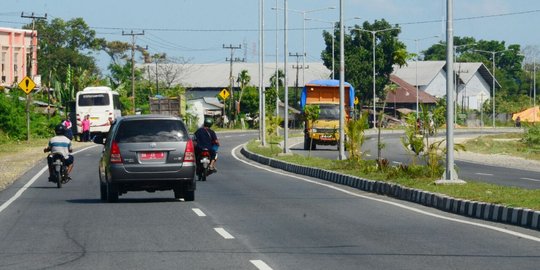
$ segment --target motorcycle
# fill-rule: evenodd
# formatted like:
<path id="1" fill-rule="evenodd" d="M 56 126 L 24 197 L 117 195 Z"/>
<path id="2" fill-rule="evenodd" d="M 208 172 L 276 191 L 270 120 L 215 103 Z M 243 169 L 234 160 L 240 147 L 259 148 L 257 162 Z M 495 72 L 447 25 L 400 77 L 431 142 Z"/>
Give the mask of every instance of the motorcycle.
<path id="1" fill-rule="evenodd" d="M 69 180 L 67 172 L 67 167 L 65 164 L 65 159 L 63 155 L 55 153 L 51 154 L 49 154 L 49 159 L 53 161 L 49 164 L 50 168 L 50 176 L 49 181 L 56 183 L 57 187 L 57 188 L 61 188 L 63 184 L 67 183 Z"/>
<path id="2" fill-rule="evenodd" d="M 200 181 L 206 181 L 206 177 L 210 174 L 209 165 L 211 161 L 211 157 L 209 149 L 205 148 L 200 151 L 198 163 L 197 171 L 197 175 L 198 175 Z"/>

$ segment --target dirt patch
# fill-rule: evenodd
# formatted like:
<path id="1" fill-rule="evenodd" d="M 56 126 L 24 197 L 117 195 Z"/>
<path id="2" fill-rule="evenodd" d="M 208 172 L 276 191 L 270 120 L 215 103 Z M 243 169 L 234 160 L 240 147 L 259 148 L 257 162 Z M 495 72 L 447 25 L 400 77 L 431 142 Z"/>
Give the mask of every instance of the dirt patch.
<path id="1" fill-rule="evenodd" d="M 41 140 L 36 143 L 27 145 L 7 146 L 9 152 L 4 152 L 0 153 L 0 191 L 6 188 L 14 182 L 31 168 L 47 157 L 43 150 L 47 144 L 47 140 Z M 88 145 L 87 143 L 73 142 L 73 149 L 79 149 Z"/>

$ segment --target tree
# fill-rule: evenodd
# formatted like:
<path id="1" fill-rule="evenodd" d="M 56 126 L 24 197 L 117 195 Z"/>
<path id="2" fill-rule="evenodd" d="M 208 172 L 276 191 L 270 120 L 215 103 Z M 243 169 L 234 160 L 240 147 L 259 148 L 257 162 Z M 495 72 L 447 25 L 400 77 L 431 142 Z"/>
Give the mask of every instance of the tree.
<path id="1" fill-rule="evenodd" d="M 237 82 L 240 88 L 240 96 L 238 97 L 238 101 L 239 105 L 239 107 L 242 100 L 242 98 L 243 92 L 245 88 L 249 84 L 251 80 L 251 76 L 249 74 L 247 70 L 242 70 L 238 75 L 237 79 L 236 83 Z"/>
<path id="2" fill-rule="evenodd" d="M 284 85 L 284 73 L 282 69 L 278 69 L 278 76 L 277 82 L 279 87 L 285 86 Z M 276 86 L 276 73 L 274 72 L 273 71 L 272 75 L 269 80 L 270 82 L 270 86 L 275 88 Z"/>
<path id="3" fill-rule="evenodd" d="M 383 114 L 382 114 L 379 119 L 377 127 L 378 131 L 377 142 L 377 148 L 378 152 L 377 157 L 378 164 L 380 165 L 384 163 L 382 157 L 382 150 L 385 146 L 385 144 L 381 142 L 381 130 L 382 128 L 385 115 Z M 382 108 L 382 112 L 384 112 L 386 105 L 386 97 L 389 92 L 391 92 L 395 95 L 396 90 L 399 86 L 393 83 L 389 83 L 391 84 L 386 85 L 384 89 L 385 93 L 384 96 L 384 100 Z M 382 169 L 383 166 L 379 166 L 379 169 Z"/>
<path id="4" fill-rule="evenodd" d="M 177 83 L 183 79 L 188 76 L 191 68 L 190 64 L 191 60 L 180 57 L 170 57 L 165 54 L 161 54 L 160 58 L 156 61 L 159 61 L 158 70 L 158 77 L 164 84 L 166 88 L 172 88 L 173 84 Z M 155 62 L 156 58 L 153 58 Z M 156 55 L 153 56 L 156 57 Z"/>
<path id="5" fill-rule="evenodd" d="M 38 43 L 40 48 L 38 52 L 39 68 L 43 83 L 47 85 L 54 79 L 64 82 L 66 81 L 67 67 L 73 67 L 73 77 L 77 78 L 85 71 L 94 74 L 100 74 L 97 67 L 92 53 L 100 49 L 105 41 L 96 37 L 95 31 L 90 29 L 86 23 L 82 18 L 75 18 L 68 21 L 64 21 L 59 18 L 55 18 L 49 23 L 44 20 L 38 20 L 35 24 L 35 28 L 39 35 Z M 75 80 L 75 89 L 79 90 L 83 88 L 82 84 L 77 86 L 78 80 Z M 27 29 L 31 29 L 32 25 L 30 24 L 23 27 Z"/>
<path id="6" fill-rule="evenodd" d="M 252 86 L 246 86 L 244 89 L 242 96 L 242 105 L 240 109 L 240 112 L 245 114 L 250 113 L 250 115 L 257 115 L 259 110 L 259 95 L 258 90 L 256 87 Z"/>
<path id="7" fill-rule="evenodd" d="M 349 34 L 345 34 L 345 64 L 347 68 L 345 71 L 345 77 L 357 90 L 356 95 L 362 97 L 360 100 L 361 105 L 366 103 L 366 102 L 384 94 L 384 86 L 388 84 L 389 80 L 389 76 L 393 71 L 393 64 L 402 65 L 406 63 L 406 56 L 405 45 L 396 39 L 401 31 L 398 29 L 378 32 L 375 37 L 376 41 L 375 53 L 376 87 L 376 96 L 373 97 L 372 85 L 373 75 L 373 60 L 372 33 L 361 31 L 351 29 Z M 336 28 L 333 33 L 327 31 L 323 31 L 323 36 L 326 46 L 321 55 L 324 65 L 332 70 L 332 35 L 339 37 L 339 29 Z M 381 30 L 398 26 L 392 26 L 384 20 L 375 20 L 373 25 L 366 21 L 361 26 L 355 25 L 355 28 L 360 28 L 370 31 Z M 339 62 L 340 46 L 340 41 L 336 38 L 335 47 L 335 61 Z M 334 70 L 337 79 L 339 79 L 339 73 Z M 339 68 L 337 64 L 335 68 Z"/>
<path id="8" fill-rule="evenodd" d="M 125 53 L 130 49 L 131 45 L 129 43 L 118 41 L 112 41 L 110 42 L 103 42 L 101 45 L 101 50 L 105 52 L 111 58 L 112 64 L 120 64 L 128 58 L 128 55 Z"/>
<path id="9" fill-rule="evenodd" d="M 304 111 L 304 116 L 305 120 L 309 123 L 309 127 L 313 127 L 314 126 L 314 122 L 319 119 L 320 112 L 320 108 L 319 105 L 315 104 L 309 104 L 305 106 Z M 307 141 L 304 142 L 305 146 L 303 147 L 305 148 L 307 142 L 309 142 L 309 152 L 308 157 L 312 156 L 311 155 L 311 151 L 313 148 L 313 142 L 312 138 L 306 138 Z"/>

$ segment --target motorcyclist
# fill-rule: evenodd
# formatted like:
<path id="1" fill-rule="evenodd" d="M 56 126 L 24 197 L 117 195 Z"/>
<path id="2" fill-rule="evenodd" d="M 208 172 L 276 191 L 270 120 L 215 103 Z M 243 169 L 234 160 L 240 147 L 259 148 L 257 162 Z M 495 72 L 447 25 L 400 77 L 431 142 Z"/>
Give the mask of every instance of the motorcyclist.
<path id="1" fill-rule="evenodd" d="M 211 160 L 209 166 L 209 170 L 212 172 L 217 172 L 215 167 L 218 147 L 219 147 L 219 142 L 217 138 L 216 134 L 211 128 L 213 121 L 209 117 L 204 120 L 203 126 L 198 129 L 195 133 L 196 142 L 195 153 L 198 161 L 199 159 L 199 155 L 201 151 L 205 148 L 209 150 L 211 156 L 210 157 Z"/>
<path id="2" fill-rule="evenodd" d="M 44 152 L 51 152 L 51 154 L 61 154 L 65 160 L 65 164 L 67 168 L 67 179 L 71 180 L 69 175 L 73 168 L 74 157 L 70 154 L 73 150 L 72 149 L 71 140 L 65 136 L 66 129 L 64 125 L 60 124 L 55 127 L 55 132 L 56 136 L 52 137 L 49 141 L 48 146 L 44 148 Z M 49 155 L 47 158 L 49 170 L 49 181 L 52 181 L 52 161 L 53 163 L 52 155 Z"/>

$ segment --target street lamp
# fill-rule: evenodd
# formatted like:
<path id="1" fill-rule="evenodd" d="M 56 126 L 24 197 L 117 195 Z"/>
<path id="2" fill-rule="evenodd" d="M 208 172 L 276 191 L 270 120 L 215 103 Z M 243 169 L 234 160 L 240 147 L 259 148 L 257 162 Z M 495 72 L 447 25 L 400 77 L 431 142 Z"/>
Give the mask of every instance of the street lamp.
<path id="1" fill-rule="evenodd" d="M 352 30 L 355 30 L 364 32 L 368 32 L 372 34 L 372 54 L 373 60 L 372 58 L 373 64 L 373 116 L 373 128 L 376 128 L 376 80 L 375 59 L 375 38 L 377 33 L 387 31 L 395 30 L 401 28 L 395 27 L 394 28 L 390 28 L 377 30 L 369 30 L 358 28 L 352 28 Z"/>
<path id="2" fill-rule="evenodd" d="M 434 36 L 431 36 L 422 38 L 414 39 L 410 39 L 415 42 L 416 51 L 415 66 L 415 76 L 416 96 L 416 114 L 417 120 L 419 117 L 419 95 L 418 76 L 418 60 L 419 56 L 418 43 L 420 41 L 433 38 L 439 38 L 439 36 L 438 35 Z"/>
<path id="3" fill-rule="evenodd" d="M 276 63 L 275 64 L 275 81 L 276 101 L 276 112 L 275 110 L 276 120 L 279 116 L 279 73 L 278 60 L 279 56 L 278 41 L 278 37 L 279 33 L 278 28 L 278 22 L 279 18 L 278 7 L 279 0 L 276 0 L 275 3 L 276 5 L 274 9 L 276 12 L 276 33 L 275 40 L 276 44 L 275 45 L 275 55 L 276 53 L 275 59 Z M 279 136 L 279 131 L 278 134 Z"/>
<path id="4" fill-rule="evenodd" d="M 309 18 L 305 18 L 305 21 L 316 21 L 326 23 L 330 23 L 332 26 L 332 72 L 332 79 L 335 79 L 335 44 L 335 29 L 336 23 L 339 23 L 339 21 L 330 21 L 317 19 Z M 350 20 L 356 19 L 360 19 L 360 17 L 356 17 L 352 18 L 344 20 L 344 22 Z"/>
<path id="5" fill-rule="evenodd" d="M 495 55 L 498 53 L 503 53 L 507 51 L 511 51 L 508 49 L 504 50 L 496 51 L 476 50 L 473 50 L 477 52 L 490 53 L 492 54 L 492 73 L 493 71 L 492 78 L 492 89 L 493 93 L 492 100 L 492 125 L 494 129 L 495 127 L 495 80 Z"/>
<path id="6" fill-rule="evenodd" d="M 310 10 L 303 10 L 287 9 L 287 11 L 289 11 L 302 14 L 303 18 L 303 36 L 302 40 L 303 46 L 303 52 L 302 59 L 303 57 L 302 76 L 302 83 L 305 84 L 305 71 L 306 67 L 305 62 L 306 55 L 305 42 L 305 23 L 306 19 L 305 14 L 309 13 L 326 10 L 335 9 L 335 7 L 331 6 L 330 7 L 314 9 Z M 271 8 L 274 9 L 276 8 Z"/>

